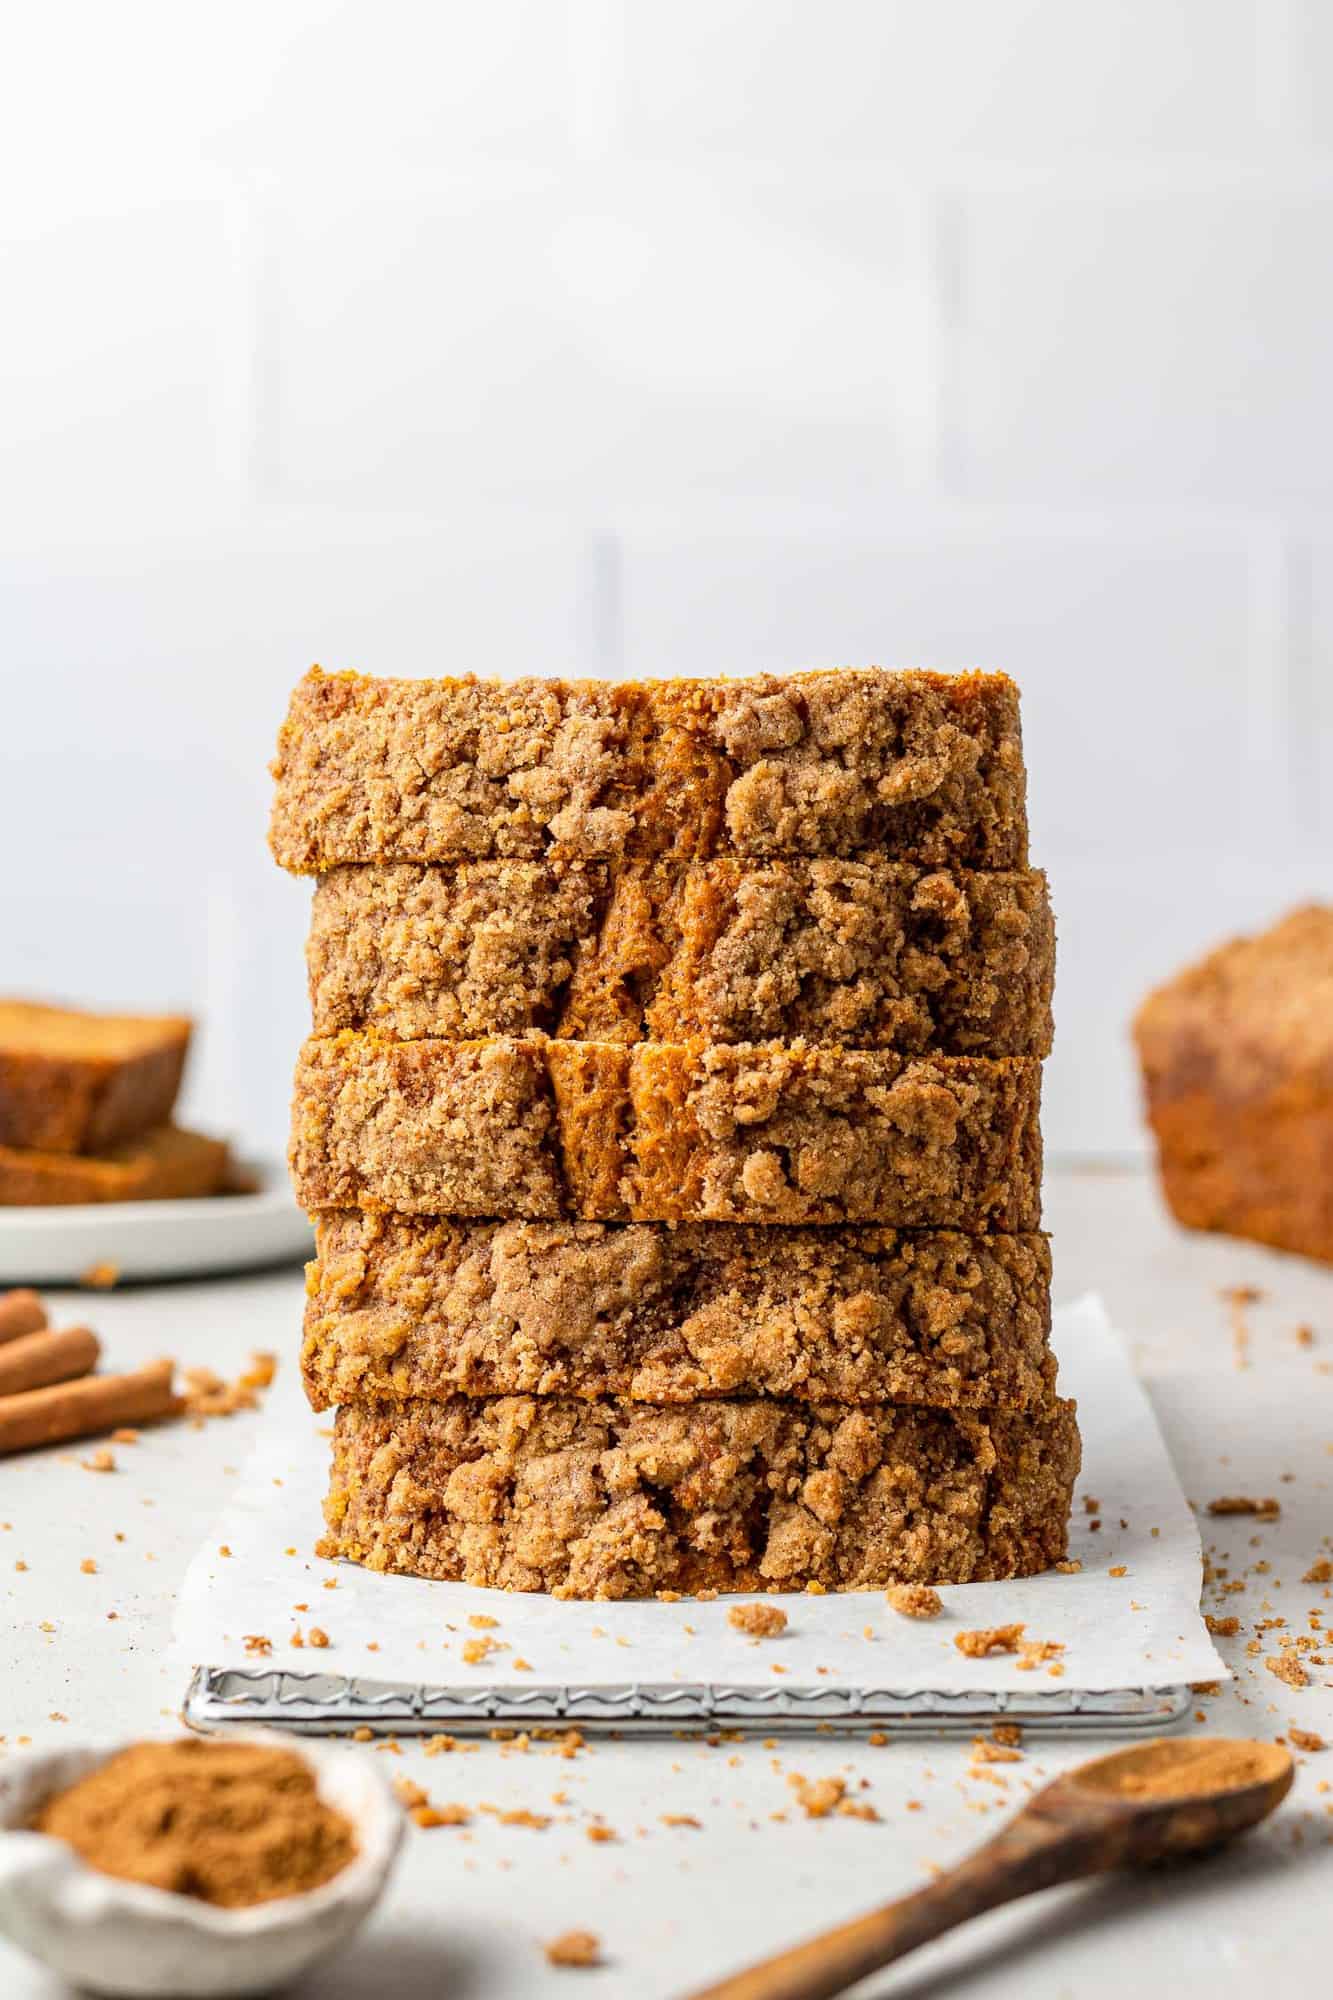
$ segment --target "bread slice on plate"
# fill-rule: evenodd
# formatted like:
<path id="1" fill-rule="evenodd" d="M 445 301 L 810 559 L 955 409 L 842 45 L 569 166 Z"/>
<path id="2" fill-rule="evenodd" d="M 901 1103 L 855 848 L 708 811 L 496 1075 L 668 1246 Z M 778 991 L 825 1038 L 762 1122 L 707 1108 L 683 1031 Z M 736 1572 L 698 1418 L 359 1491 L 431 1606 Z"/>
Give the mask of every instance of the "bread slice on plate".
<path id="1" fill-rule="evenodd" d="M 184 1016 L 103 1015 L 21 1000 L 0 1000 L 0 1145 L 61 1153 L 96 1153 L 167 1123 L 177 1098 L 193 1024 Z"/>
<path id="2" fill-rule="evenodd" d="M 169 1125 L 97 1156 L 74 1156 L 0 1146 L 0 1206 L 53 1206 L 159 1200 L 206 1196 L 220 1192 L 229 1182 L 229 1150 L 226 1142 Z"/>

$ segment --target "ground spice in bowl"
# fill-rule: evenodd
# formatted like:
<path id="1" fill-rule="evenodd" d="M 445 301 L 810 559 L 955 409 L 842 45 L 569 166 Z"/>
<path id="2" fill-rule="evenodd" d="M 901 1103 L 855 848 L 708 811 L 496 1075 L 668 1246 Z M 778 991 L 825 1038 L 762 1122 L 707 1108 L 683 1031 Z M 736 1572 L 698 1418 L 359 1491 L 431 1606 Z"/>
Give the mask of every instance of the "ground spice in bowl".
<path id="1" fill-rule="evenodd" d="M 349 1820 L 319 1798 L 314 1770 L 299 1754 L 285 1748 L 185 1739 L 133 1745 L 44 1803 L 30 1823 L 32 1830 L 63 1840 L 99 1872 L 228 1908 L 241 1908 L 299 1894 L 325 1884 L 352 1860 L 358 1848 Z"/>

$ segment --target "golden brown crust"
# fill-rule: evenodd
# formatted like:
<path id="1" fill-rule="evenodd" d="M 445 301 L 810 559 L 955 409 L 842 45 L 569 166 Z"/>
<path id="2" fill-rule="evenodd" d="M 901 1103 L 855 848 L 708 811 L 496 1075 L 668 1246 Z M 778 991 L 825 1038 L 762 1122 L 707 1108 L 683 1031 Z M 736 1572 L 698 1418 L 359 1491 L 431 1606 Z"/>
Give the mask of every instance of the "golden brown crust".
<path id="1" fill-rule="evenodd" d="M 1297 910 L 1262 936 L 1231 941 L 1149 996 L 1135 1020 L 1135 1033 L 1166 1200 L 1184 1226 L 1235 1234 L 1333 1263 L 1333 911 L 1315 907 Z"/>
<path id="2" fill-rule="evenodd" d="M 957 1583 L 1034 1574 L 1063 1557 L 1080 1445 L 1072 1403 L 1059 1402 L 1040 1414 L 949 1413 L 886 1405 L 860 1410 L 766 1402 L 702 1402 L 675 1408 L 523 1398 L 457 1400 L 345 1407 L 336 1419 L 333 1473 L 320 1552 L 392 1570 L 511 1589 L 590 1598 L 630 1598 L 664 1591 L 885 1587 L 900 1582 Z"/>
<path id="3" fill-rule="evenodd" d="M 1021 867 L 1026 863 L 1025 783 L 1016 687 L 1003 675 L 947 675 L 865 669 L 713 682 L 407 681 L 312 673 L 298 685 L 279 737 L 271 844 L 278 863 L 298 873 L 324 873 L 341 863 L 535 857 L 551 852 L 571 857 L 844 854 L 875 848 L 936 866 Z"/>
<path id="4" fill-rule="evenodd" d="M 230 1165 L 227 1143 L 169 1125 L 99 1156 L 70 1156 L 0 1147 L 0 1206 L 55 1206 L 197 1197 L 214 1194 L 224 1186 Z"/>
<path id="5" fill-rule="evenodd" d="M 191 1033 L 191 1022 L 183 1017 L 106 1016 L 21 1001 L 0 1001 L 0 1146 L 63 1153 L 98 1152 L 166 1123 L 179 1089 Z"/>
<path id="6" fill-rule="evenodd" d="M 1040 1222 L 1039 1063 L 1032 1059 L 904 1058 L 889 1053 L 773 1046 L 612 1045 L 511 1038 L 474 1042 L 392 1042 L 348 1033 L 306 1043 L 297 1069 L 290 1158 L 297 1195 L 308 1210 L 354 1207 L 403 1213 L 557 1219 L 811 1223 L 880 1222 L 903 1227 L 1028 1230 Z"/>
<path id="7" fill-rule="evenodd" d="M 829 1229 L 693 1225 L 449 1221 L 343 1212 L 317 1218 L 317 1261 L 308 1267 L 303 1364 L 307 1393 L 317 1410 L 348 1402 L 520 1394 L 617 1398 L 656 1403 L 757 1396 L 852 1404 L 892 1401 L 947 1407 L 1010 1408 L 1046 1404 L 1054 1390 L 1055 1362 L 1048 1348 L 1050 1247 L 1041 1234 L 976 1236 L 857 1227 Z"/>
<path id="8" fill-rule="evenodd" d="M 1050 1048 L 1054 931 L 1045 877 L 1036 871 L 948 873 L 874 858 L 691 863 L 490 861 L 443 867 L 402 863 L 336 869 L 316 887 L 307 956 L 315 1031 L 370 1029 L 401 1039 L 547 1032 L 564 1038 L 629 1044 L 638 1041 L 731 1043 L 791 1039 L 911 1052 L 1044 1056 Z"/>

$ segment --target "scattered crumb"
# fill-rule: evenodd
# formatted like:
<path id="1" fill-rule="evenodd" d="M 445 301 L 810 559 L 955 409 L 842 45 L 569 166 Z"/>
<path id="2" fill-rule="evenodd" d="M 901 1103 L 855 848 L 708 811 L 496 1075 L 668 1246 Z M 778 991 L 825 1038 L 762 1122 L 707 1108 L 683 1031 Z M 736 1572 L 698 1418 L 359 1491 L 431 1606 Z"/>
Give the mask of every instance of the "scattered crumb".
<path id="1" fill-rule="evenodd" d="M 976 1762 L 984 1764 L 1022 1761 L 1023 1757 L 1021 1750 L 1008 1744 L 982 1738 L 974 1738 L 972 1746 L 972 1756 Z"/>
<path id="2" fill-rule="evenodd" d="M 277 1355 L 270 1351 L 251 1351 L 251 1366 L 238 1377 L 238 1386 L 243 1389 L 262 1389 L 271 1386 L 277 1368 Z"/>
<path id="3" fill-rule="evenodd" d="M 942 1613 L 943 1605 L 938 1592 L 929 1586 L 918 1584 L 906 1584 L 891 1587 L 886 1593 L 886 1601 L 890 1608 L 901 1616 L 921 1620 L 933 1618 Z"/>
<path id="4" fill-rule="evenodd" d="M 1012 1723 L 998 1723 L 991 1729 L 991 1740 L 998 1744 L 1010 1747 L 1017 1747 L 1022 1742 L 1022 1730 L 1020 1725 Z"/>
<path id="5" fill-rule="evenodd" d="M 1294 1652 L 1285 1652 L 1280 1654 L 1267 1656 L 1264 1661 L 1265 1668 L 1277 1678 L 1292 1688 L 1303 1688 L 1309 1685 L 1309 1675 Z"/>
<path id="6" fill-rule="evenodd" d="M 412 1807 L 410 1816 L 418 1827 L 425 1829 L 469 1824 L 472 1817 L 470 1810 L 461 1804 L 452 1802 L 438 1807 L 428 1802 Z"/>
<path id="7" fill-rule="evenodd" d="M 572 1930 L 562 1934 L 545 1945 L 544 1950 L 547 1961 L 553 1966 L 569 1968 L 590 1968 L 600 1966 L 603 1962 L 601 1955 L 601 1941 L 597 1934 L 584 1930 Z"/>
<path id="8" fill-rule="evenodd" d="M 243 1647 L 247 1654 L 266 1656 L 272 1653 L 272 1642 L 270 1638 L 261 1634 L 251 1634 L 243 1636 Z"/>
<path id="9" fill-rule="evenodd" d="M 464 1641 L 461 1656 L 465 1664 L 474 1665 L 481 1664 L 493 1653 L 504 1649 L 497 1642 L 487 1637 L 476 1637 Z"/>
<path id="10" fill-rule="evenodd" d="M 1023 1671 L 1032 1671 L 1036 1668 L 1058 1658 L 1065 1650 L 1063 1642 L 1048 1640 L 1023 1641 L 1019 1649 L 1018 1668 Z M 1049 1671 L 1054 1678 L 1063 1675 L 1063 1667 L 1051 1667 Z"/>
<path id="11" fill-rule="evenodd" d="M 109 1290 L 115 1286 L 120 1276 L 120 1268 L 116 1263 L 109 1261 L 98 1261 L 89 1266 L 79 1277 L 78 1282 L 82 1287 L 98 1290 Z"/>
<path id="12" fill-rule="evenodd" d="M 96 1560 L 90 1557 L 85 1557 L 80 1564 L 80 1569 L 81 1573 L 90 1575 L 98 1573 L 98 1566 Z"/>
<path id="13" fill-rule="evenodd" d="M 679 1814 L 663 1814 L 659 1816 L 662 1824 L 668 1827 L 686 1827 L 698 1829 L 702 1826 L 698 1818 L 690 1814 L 681 1813 Z"/>
<path id="14" fill-rule="evenodd" d="M 600 1822 L 594 1822 L 587 1827 L 586 1836 L 590 1842 L 597 1844 L 614 1843 L 618 1837 L 612 1828 Z"/>
<path id="15" fill-rule="evenodd" d="M 1259 1499 L 1238 1495 L 1226 1495 L 1208 1502 L 1207 1511 L 1211 1516 L 1251 1515 L 1268 1520 L 1278 1519 L 1281 1512 L 1280 1502 L 1274 1497 Z"/>
<path id="16" fill-rule="evenodd" d="M 772 1637 L 784 1632 L 788 1623 L 787 1613 L 779 1607 L 760 1603 L 750 1603 L 733 1606 L 728 1613 L 728 1623 L 734 1628 L 756 1638 Z"/>
<path id="17" fill-rule="evenodd" d="M 258 1408 L 257 1392 L 271 1385 L 276 1368 L 276 1355 L 257 1352 L 252 1354 L 250 1367 L 241 1373 L 235 1383 L 229 1383 L 208 1367 L 197 1366 L 183 1370 L 183 1378 L 186 1412 L 197 1424 L 211 1417 L 228 1417 L 238 1412 Z"/>
<path id="18" fill-rule="evenodd" d="M 322 1649 L 329 1647 L 331 1642 L 328 1635 L 323 1629 L 313 1625 L 309 1630 L 308 1637 L 308 1643 L 311 1647 Z"/>
<path id="19" fill-rule="evenodd" d="M 80 1461 L 82 1468 L 96 1473 L 107 1473 L 116 1471 L 116 1461 L 112 1452 L 104 1447 L 96 1450 L 86 1459 Z"/>
<path id="20" fill-rule="evenodd" d="M 1328 1558 L 1318 1558 L 1303 1575 L 1302 1581 L 1306 1583 L 1326 1583 L 1333 1582 L 1333 1562 Z"/>
<path id="21" fill-rule="evenodd" d="M 989 1628 L 980 1628 L 958 1633 L 954 1638 L 955 1647 L 967 1657 L 981 1658 L 996 1654 L 1013 1654 L 1019 1651 L 1026 1625 L 1020 1622 Z"/>
<path id="22" fill-rule="evenodd" d="M 1108 1573 L 1111 1577 L 1120 1578 L 1127 1575 L 1127 1566 L 1123 1564 L 1119 1564 L 1109 1568 Z"/>
<path id="23" fill-rule="evenodd" d="M 229 1545 L 223 1544 L 219 1546 L 218 1553 L 221 1558 L 231 1558 L 233 1553 Z"/>
<path id="24" fill-rule="evenodd" d="M 1328 1747 L 1326 1740 L 1317 1732 L 1291 1727 L 1287 1732 L 1291 1742 L 1297 1749 L 1309 1753 L 1324 1752 Z"/>
<path id="25" fill-rule="evenodd" d="M 460 1804 L 447 1804 L 439 1808 L 432 1804 L 424 1788 L 409 1778 L 400 1776 L 393 1780 L 393 1789 L 400 1802 L 418 1827 L 425 1829 L 469 1824 L 472 1816 L 470 1810 Z"/>
<path id="26" fill-rule="evenodd" d="M 467 1621 L 470 1627 L 476 1630 L 496 1629 L 499 1623 L 498 1619 L 488 1614 L 471 1614 Z"/>
<path id="27" fill-rule="evenodd" d="M 131 1427 L 121 1427 L 112 1431 L 111 1440 L 112 1444 L 129 1445 L 136 1445 L 140 1440 L 140 1434 L 138 1430 Z"/>
<path id="28" fill-rule="evenodd" d="M 817 1819 L 829 1816 L 839 1805 L 846 1793 L 846 1782 L 836 1776 L 809 1781 L 800 1774 L 792 1773 L 787 1781 L 807 1817 Z"/>
<path id="29" fill-rule="evenodd" d="M 1221 1617 L 1205 1613 L 1205 1623 L 1209 1633 L 1215 1636 L 1231 1637 L 1236 1635 L 1240 1628 L 1239 1618 L 1233 1615 Z"/>
<path id="30" fill-rule="evenodd" d="M 1072 1558 L 1057 1562 L 1054 1567 L 1058 1573 L 1069 1574 L 1081 1573 L 1082 1567 L 1081 1559 Z"/>

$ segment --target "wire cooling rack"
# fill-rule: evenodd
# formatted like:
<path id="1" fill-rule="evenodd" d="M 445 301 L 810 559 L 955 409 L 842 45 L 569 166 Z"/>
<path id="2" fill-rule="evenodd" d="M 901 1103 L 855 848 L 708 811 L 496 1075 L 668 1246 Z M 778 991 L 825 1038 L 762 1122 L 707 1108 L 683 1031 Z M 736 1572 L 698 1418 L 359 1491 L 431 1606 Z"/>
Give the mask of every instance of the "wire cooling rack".
<path id="1" fill-rule="evenodd" d="M 1031 1730 L 1066 1734 L 1157 1733 L 1180 1721 L 1192 1706 L 1188 1687 L 1141 1688 L 1107 1691 L 1067 1689 L 1014 1693 L 805 1686 L 783 1688 L 727 1683 L 552 1684 L 532 1686 L 436 1686 L 274 1670 L 197 1667 L 182 1710 L 186 1723 L 203 1731 L 268 1724 L 301 1734 L 337 1734 L 368 1728 L 375 1734 L 487 1733 L 497 1728 L 576 1727 L 587 1734 L 662 1735 L 684 1730 L 754 1727 L 772 1735 L 880 1729 L 932 1736 L 977 1732 L 1003 1721 Z"/>

